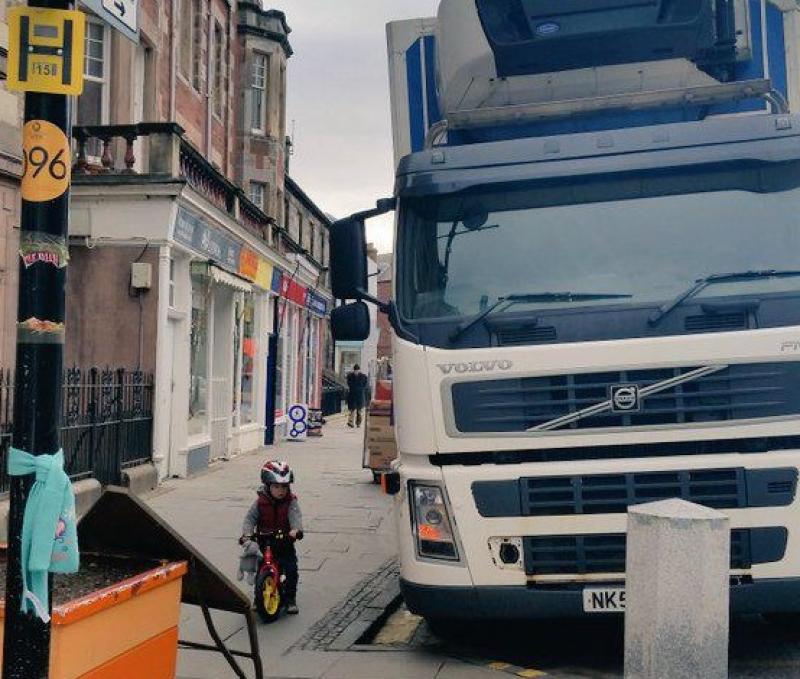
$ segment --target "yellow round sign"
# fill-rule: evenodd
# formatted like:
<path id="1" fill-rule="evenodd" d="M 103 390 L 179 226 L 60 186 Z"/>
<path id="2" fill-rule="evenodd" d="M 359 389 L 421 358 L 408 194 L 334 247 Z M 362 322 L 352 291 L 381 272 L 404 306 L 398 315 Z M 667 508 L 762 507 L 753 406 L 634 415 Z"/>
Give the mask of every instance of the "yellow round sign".
<path id="1" fill-rule="evenodd" d="M 42 202 L 56 199 L 68 190 L 70 182 L 70 151 L 68 139 L 62 130 L 48 121 L 40 120 L 32 120 L 25 124 L 23 131 L 23 173 L 21 189 L 23 199 L 32 202 Z"/>

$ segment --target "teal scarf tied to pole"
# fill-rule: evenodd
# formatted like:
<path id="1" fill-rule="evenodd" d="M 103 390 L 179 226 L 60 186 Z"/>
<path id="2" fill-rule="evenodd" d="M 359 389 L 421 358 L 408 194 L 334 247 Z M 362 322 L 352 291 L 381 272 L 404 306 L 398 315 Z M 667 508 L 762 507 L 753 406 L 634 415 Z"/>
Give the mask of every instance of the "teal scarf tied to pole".
<path id="1" fill-rule="evenodd" d="M 48 573 L 76 573 L 79 568 L 79 558 L 74 491 L 70 480 L 64 470 L 63 450 L 54 455 L 35 456 L 12 447 L 8 462 L 8 473 L 12 476 L 23 476 L 35 474 L 35 482 L 30 492 L 24 512 L 21 555 L 23 584 L 22 607 L 23 612 L 34 611 L 43 622 L 49 622 Z"/>

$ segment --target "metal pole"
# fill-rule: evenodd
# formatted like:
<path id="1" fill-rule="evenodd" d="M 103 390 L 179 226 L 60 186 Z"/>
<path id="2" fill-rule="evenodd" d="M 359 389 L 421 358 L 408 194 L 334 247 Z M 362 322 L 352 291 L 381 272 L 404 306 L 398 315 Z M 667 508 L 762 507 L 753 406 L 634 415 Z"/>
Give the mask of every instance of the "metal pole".
<path id="1" fill-rule="evenodd" d="M 13 441 L 15 447 L 35 455 L 54 454 L 60 449 L 61 398 L 63 355 L 63 332 L 53 332 L 52 327 L 37 338 L 18 325 Z M 3 665 L 3 679 L 36 679 L 49 676 L 50 626 L 34 615 L 22 614 L 21 543 L 24 509 L 34 478 L 11 478 Z M 65 317 L 65 269 L 45 262 L 37 262 L 26 266 L 21 260 L 19 268 L 19 295 L 18 320 L 20 324 L 31 319 L 63 325 Z M 42 233 L 66 243 L 68 228 L 69 190 L 52 200 L 33 202 L 22 199 L 21 216 L 21 238 L 36 240 Z M 28 92 L 25 99 L 24 121 L 44 120 L 64 131 L 68 140 L 71 136 L 70 104 L 68 96 Z M 29 6 L 56 9 L 72 9 L 70 0 L 29 0 Z M 72 161 L 63 158 L 68 173 Z"/>

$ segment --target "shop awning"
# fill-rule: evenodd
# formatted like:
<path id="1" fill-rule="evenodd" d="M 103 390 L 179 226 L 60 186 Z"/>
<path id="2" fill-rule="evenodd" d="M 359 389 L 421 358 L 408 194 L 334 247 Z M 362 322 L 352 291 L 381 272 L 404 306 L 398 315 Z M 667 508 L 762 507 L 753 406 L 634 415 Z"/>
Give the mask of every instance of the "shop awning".
<path id="1" fill-rule="evenodd" d="M 213 265 L 208 268 L 212 279 L 215 283 L 225 285 L 241 292 L 252 292 L 253 288 L 251 284 L 242 279 L 227 272 Z"/>

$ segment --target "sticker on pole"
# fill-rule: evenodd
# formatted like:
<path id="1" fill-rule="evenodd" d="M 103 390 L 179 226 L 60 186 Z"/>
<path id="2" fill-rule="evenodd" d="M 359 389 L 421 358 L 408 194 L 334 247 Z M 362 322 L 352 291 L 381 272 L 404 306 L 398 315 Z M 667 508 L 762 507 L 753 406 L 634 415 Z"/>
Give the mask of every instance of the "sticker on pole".
<path id="1" fill-rule="evenodd" d="M 23 175 L 21 185 L 22 199 L 32 202 L 45 202 L 59 197 L 68 190 L 70 182 L 70 170 L 68 165 L 70 158 L 69 142 L 63 130 L 50 122 L 42 120 L 32 120 L 25 124 L 23 131 Z"/>
<path id="2" fill-rule="evenodd" d="M 10 90 L 68 95 L 80 95 L 83 90 L 85 15 L 79 11 L 18 7 L 8 11 L 9 41 L 7 76 L 7 85 Z"/>

